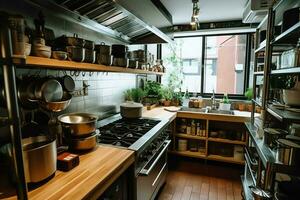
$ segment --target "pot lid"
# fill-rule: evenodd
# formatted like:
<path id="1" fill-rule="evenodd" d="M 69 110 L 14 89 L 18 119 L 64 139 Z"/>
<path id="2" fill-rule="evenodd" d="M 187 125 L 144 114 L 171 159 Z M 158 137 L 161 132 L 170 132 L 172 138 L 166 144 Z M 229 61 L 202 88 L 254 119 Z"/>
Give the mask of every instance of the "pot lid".
<path id="1" fill-rule="evenodd" d="M 300 145 L 290 140 L 284 139 L 278 139 L 278 143 L 281 145 L 293 148 L 297 148 L 300 149 Z"/>
<path id="2" fill-rule="evenodd" d="M 140 103 L 137 103 L 132 101 L 128 101 L 126 102 L 121 104 L 120 107 L 131 108 L 141 108 L 144 106 Z"/>
<path id="3" fill-rule="evenodd" d="M 271 198 L 272 196 L 273 195 L 269 192 L 262 189 L 258 187 L 253 186 L 249 186 L 250 190 L 251 188 L 252 193 L 258 196 L 265 198 Z"/>
<path id="4" fill-rule="evenodd" d="M 265 128 L 264 131 L 271 134 L 287 134 L 289 133 L 285 130 L 277 128 Z"/>

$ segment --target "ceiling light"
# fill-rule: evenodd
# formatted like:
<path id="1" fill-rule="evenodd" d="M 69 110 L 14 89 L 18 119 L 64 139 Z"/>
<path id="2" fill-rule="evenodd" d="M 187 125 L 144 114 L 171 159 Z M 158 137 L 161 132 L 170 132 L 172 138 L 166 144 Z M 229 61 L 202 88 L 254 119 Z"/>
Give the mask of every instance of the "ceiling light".
<path id="1" fill-rule="evenodd" d="M 192 15 L 190 24 L 192 25 L 196 25 L 196 24 L 198 21 L 199 13 L 200 9 L 198 4 L 199 0 L 192 0 L 193 6 Z"/>
<path id="2" fill-rule="evenodd" d="M 193 25 L 191 26 L 196 25 L 196 18 L 192 16 L 191 19 L 190 25 Z"/>

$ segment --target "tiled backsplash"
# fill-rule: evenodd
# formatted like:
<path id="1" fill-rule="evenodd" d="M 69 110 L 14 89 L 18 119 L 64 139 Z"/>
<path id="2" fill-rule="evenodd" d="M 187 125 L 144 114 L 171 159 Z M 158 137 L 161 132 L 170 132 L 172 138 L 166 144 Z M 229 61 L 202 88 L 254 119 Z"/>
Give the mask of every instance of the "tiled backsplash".
<path id="1" fill-rule="evenodd" d="M 73 97 L 70 105 L 66 112 L 73 112 L 77 111 L 82 112 L 88 111 L 93 112 L 97 112 L 97 107 L 104 105 L 116 105 L 119 109 L 119 104 L 124 101 L 124 91 L 128 89 L 132 88 L 136 86 L 136 76 L 133 74 L 108 73 L 98 72 L 92 72 L 91 75 L 88 71 L 84 74 L 81 72 L 79 76 L 73 76 L 75 82 L 75 86 L 76 86 L 75 90 L 82 88 L 82 81 L 87 80 L 89 86 L 88 89 L 88 96 Z M 46 75 L 56 75 L 57 71 L 52 70 L 48 70 Z M 67 72 L 68 76 L 70 73 L 68 70 Z"/>

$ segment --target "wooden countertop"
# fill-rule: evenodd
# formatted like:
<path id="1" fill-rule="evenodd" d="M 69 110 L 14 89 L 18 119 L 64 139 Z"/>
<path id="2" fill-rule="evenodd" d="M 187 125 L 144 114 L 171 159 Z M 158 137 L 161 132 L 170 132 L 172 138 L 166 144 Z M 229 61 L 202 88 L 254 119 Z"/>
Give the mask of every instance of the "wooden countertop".
<path id="1" fill-rule="evenodd" d="M 170 121 L 170 122 L 174 120 L 177 117 L 181 117 L 199 119 L 203 119 L 220 121 L 237 122 L 245 122 L 250 120 L 251 114 L 250 112 L 249 112 L 234 110 L 234 115 L 221 114 L 213 113 L 191 112 L 193 111 L 179 111 L 180 107 L 157 107 L 150 110 L 144 110 L 143 113 L 143 117 L 155 118 L 166 119 Z M 166 111 L 171 110 L 175 112 Z"/>
<path id="2" fill-rule="evenodd" d="M 82 199 L 96 199 L 131 165 L 134 161 L 134 152 L 130 150 L 99 145 L 93 151 L 80 156 L 80 165 L 68 172 L 57 171 L 54 178 L 45 184 L 29 192 L 28 193 L 28 198 L 34 200 L 40 200 L 73 199 L 71 200 Z M 16 199 L 16 197 L 12 197 L 11 199 Z"/>
<path id="3" fill-rule="evenodd" d="M 142 114 L 143 117 L 152 118 L 156 118 L 168 120 L 169 122 L 173 121 L 176 117 L 177 116 L 177 112 L 176 111 L 180 109 L 180 107 L 176 107 L 173 106 L 169 107 L 157 107 L 150 110 L 146 110 L 145 108 Z M 173 112 L 165 110 L 166 109 L 173 110 Z"/>

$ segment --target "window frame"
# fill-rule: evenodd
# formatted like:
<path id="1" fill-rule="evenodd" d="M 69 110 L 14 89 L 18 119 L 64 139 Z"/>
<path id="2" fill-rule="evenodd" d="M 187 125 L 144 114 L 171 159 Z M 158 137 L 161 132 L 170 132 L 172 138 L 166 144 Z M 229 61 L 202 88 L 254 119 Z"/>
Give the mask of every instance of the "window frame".
<path id="1" fill-rule="evenodd" d="M 247 98 L 244 95 L 244 94 L 249 85 L 250 65 L 251 41 L 254 38 L 250 36 L 254 33 L 250 32 L 246 32 L 242 33 L 229 33 L 219 34 L 203 35 L 183 36 L 174 37 L 174 39 L 179 38 L 186 38 L 197 37 L 201 36 L 202 38 L 202 44 L 201 53 L 202 53 L 201 58 L 200 71 L 201 69 L 201 83 L 200 92 L 196 93 L 204 98 L 211 97 L 212 93 L 204 93 L 204 79 L 205 73 L 204 75 L 205 61 L 205 46 L 207 37 L 216 36 L 237 35 L 246 35 L 246 43 L 245 60 L 244 81 L 243 94 L 228 94 L 229 98 L 233 99 L 237 99 L 244 100 Z M 216 98 L 222 98 L 223 94 L 219 93 L 215 93 Z M 196 94 L 191 92 L 190 92 L 190 94 Z M 192 74 L 185 74 L 188 75 L 194 75 Z M 162 51 L 159 52 L 162 53 Z"/>

